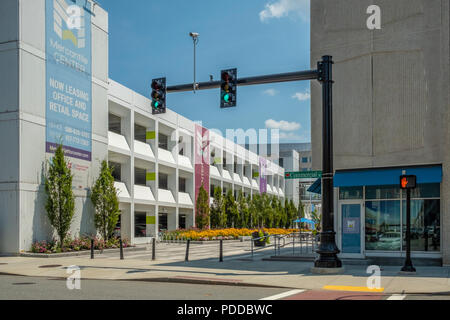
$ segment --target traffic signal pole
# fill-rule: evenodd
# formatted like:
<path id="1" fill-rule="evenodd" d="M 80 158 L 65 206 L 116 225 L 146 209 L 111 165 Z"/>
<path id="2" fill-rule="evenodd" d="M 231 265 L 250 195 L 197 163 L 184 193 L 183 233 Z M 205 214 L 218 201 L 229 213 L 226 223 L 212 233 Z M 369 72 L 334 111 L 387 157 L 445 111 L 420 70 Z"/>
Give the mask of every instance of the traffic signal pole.
<path id="1" fill-rule="evenodd" d="M 311 70 L 309 71 L 303 71 L 259 76 L 243 78 L 237 80 L 237 86 L 243 86 L 265 84 L 271 83 L 286 82 L 306 80 L 314 80 L 318 79 L 318 70 Z M 183 84 L 181 85 L 167 86 L 167 93 L 183 92 L 192 91 L 193 89 L 193 84 Z M 211 81 L 198 83 L 197 84 L 196 90 L 206 90 L 211 89 L 220 88 L 221 81 Z"/>
<path id="2" fill-rule="evenodd" d="M 242 78 L 237 80 L 237 86 L 244 86 L 283 82 L 310 80 L 318 80 L 322 86 L 322 100 L 323 106 L 322 141 L 323 153 L 322 166 L 323 170 L 322 179 L 322 231 L 320 235 L 320 245 L 317 252 L 320 255 L 314 263 L 315 268 L 321 269 L 342 268 L 342 263 L 336 255 L 340 252 L 336 245 L 335 240 L 334 222 L 333 179 L 334 172 L 333 165 L 333 139 L 332 116 L 332 68 L 333 62 L 331 56 L 323 56 L 321 61 L 319 61 L 317 70 L 302 71 Z M 184 84 L 182 85 L 167 86 L 167 93 L 193 91 L 193 84 Z M 197 83 L 196 90 L 203 90 L 220 88 L 222 81 L 210 81 L 210 82 Z"/>

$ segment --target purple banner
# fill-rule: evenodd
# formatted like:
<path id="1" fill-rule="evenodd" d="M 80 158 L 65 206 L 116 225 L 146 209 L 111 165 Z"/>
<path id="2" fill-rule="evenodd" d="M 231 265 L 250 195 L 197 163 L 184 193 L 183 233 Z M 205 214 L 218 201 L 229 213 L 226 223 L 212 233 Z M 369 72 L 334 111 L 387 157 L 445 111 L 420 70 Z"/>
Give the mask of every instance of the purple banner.
<path id="1" fill-rule="evenodd" d="M 200 187 L 203 185 L 208 195 L 208 205 L 209 203 L 210 184 L 209 180 L 210 170 L 209 161 L 210 154 L 209 141 L 209 131 L 201 126 L 196 124 L 195 127 L 195 142 L 194 146 L 195 150 L 194 160 L 195 178 L 195 202 L 194 206 L 196 206 L 198 196 Z"/>
<path id="2" fill-rule="evenodd" d="M 259 157 L 259 172 L 260 186 L 259 184 L 260 190 L 260 194 L 267 193 L 267 180 L 266 173 L 267 165 L 267 161 L 265 158 L 261 157 Z"/>

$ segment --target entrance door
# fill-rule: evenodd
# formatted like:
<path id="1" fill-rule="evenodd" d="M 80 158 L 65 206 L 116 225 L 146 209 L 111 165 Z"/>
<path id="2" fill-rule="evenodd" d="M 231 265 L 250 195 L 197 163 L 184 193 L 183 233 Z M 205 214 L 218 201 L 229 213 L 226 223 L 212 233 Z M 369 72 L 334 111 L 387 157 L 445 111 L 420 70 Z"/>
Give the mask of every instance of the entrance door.
<path id="1" fill-rule="evenodd" d="M 348 257 L 362 257 L 363 253 L 363 245 L 362 232 L 363 228 L 362 223 L 362 202 L 340 202 L 340 222 L 341 244 L 341 255 Z"/>

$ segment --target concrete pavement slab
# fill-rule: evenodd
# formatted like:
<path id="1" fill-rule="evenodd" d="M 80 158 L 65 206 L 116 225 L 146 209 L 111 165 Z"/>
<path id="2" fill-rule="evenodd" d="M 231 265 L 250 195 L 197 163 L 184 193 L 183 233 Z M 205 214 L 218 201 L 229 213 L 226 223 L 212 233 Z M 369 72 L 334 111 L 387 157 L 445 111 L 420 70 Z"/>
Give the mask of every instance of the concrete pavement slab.
<path id="1" fill-rule="evenodd" d="M 321 290 L 326 286 L 340 286 L 365 287 L 370 274 L 366 272 L 367 265 L 353 265 L 345 266 L 345 273 L 338 275 L 320 275 L 311 273 L 312 262 L 294 261 L 265 261 L 261 259 L 272 253 L 271 249 L 267 253 L 260 252 L 253 260 L 248 258 L 248 252 L 243 248 L 229 250 L 233 253 L 226 256 L 224 262 L 219 262 L 214 252 L 197 251 L 200 255 L 192 254 L 192 261 L 184 262 L 179 249 L 166 244 L 163 248 L 169 251 L 174 250 L 172 256 L 158 256 L 158 260 L 151 261 L 151 251 L 143 251 L 126 255 L 124 260 L 120 260 L 117 254 L 97 256 L 93 261 L 89 256 L 63 257 L 51 259 L 51 263 L 46 259 L 27 257 L 0 257 L 0 273 L 14 274 L 29 276 L 67 278 L 67 267 L 74 265 L 80 267 L 83 279 L 141 280 L 150 281 L 192 282 L 207 283 L 228 283 L 232 285 L 249 285 L 279 287 L 296 289 Z M 385 293 L 432 292 L 450 292 L 449 267 L 417 267 L 417 275 L 411 276 L 398 275 L 398 271 L 402 266 L 396 267 L 382 267 L 381 274 L 381 284 Z M 50 264 L 60 266 L 41 268 Z"/>

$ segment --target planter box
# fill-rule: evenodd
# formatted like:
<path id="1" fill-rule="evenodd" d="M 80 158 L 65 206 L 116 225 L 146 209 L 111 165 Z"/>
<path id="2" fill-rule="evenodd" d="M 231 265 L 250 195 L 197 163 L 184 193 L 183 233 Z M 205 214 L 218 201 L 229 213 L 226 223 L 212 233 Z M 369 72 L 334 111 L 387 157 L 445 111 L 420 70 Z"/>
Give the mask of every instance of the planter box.
<path id="1" fill-rule="evenodd" d="M 264 238 L 264 239 L 257 240 L 253 240 L 255 246 L 259 247 L 263 247 L 266 246 L 266 239 L 268 238 Z M 252 232 L 252 239 L 257 239 L 261 237 L 258 232 L 254 232 L 253 234 Z M 264 236 L 268 236 L 268 234 L 266 233 L 264 233 Z"/>
<path id="2" fill-rule="evenodd" d="M 190 243 L 193 244 L 203 244 L 214 243 L 218 243 L 221 241 L 219 240 L 208 240 L 204 241 L 196 240 L 191 240 Z M 164 241 L 160 241 L 160 243 L 173 243 L 186 244 L 187 241 L 183 240 L 162 240 Z M 224 243 L 237 242 L 241 242 L 241 240 L 238 240 L 235 239 L 231 240 L 224 240 L 223 239 Z"/>
<path id="3" fill-rule="evenodd" d="M 58 258 L 78 256 L 90 255 L 90 250 L 85 250 L 81 251 L 76 251 L 60 253 L 53 253 L 49 254 L 43 253 L 35 253 L 29 252 L 21 253 L 18 255 L 22 257 L 45 258 Z M 117 252 L 118 255 L 120 250 L 119 248 L 113 248 L 115 249 L 94 250 L 94 254 L 96 255 L 104 253 L 112 253 Z M 147 247 L 128 247 L 123 249 L 124 252 L 145 251 Z"/>

